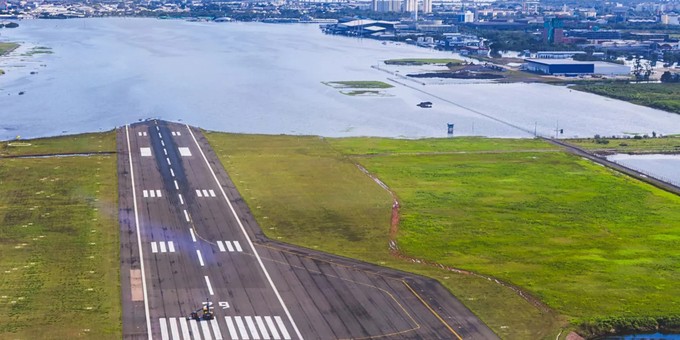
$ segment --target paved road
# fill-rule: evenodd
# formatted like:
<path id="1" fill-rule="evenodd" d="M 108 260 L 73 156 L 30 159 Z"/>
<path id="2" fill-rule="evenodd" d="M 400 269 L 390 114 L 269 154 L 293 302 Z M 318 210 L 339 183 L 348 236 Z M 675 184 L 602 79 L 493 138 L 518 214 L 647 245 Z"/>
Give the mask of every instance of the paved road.
<path id="1" fill-rule="evenodd" d="M 121 234 L 121 285 L 123 302 L 123 332 L 126 339 L 436 339 L 495 339 L 496 335 L 435 281 L 339 257 L 282 244 L 266 239 L 200 130 L 184 125 L 162 121 L 148 121 L 118 128 L 119 209 Z M 208 321 L 187 320 L 187 316 L 207 302 L 215 308 L 215 319 Z"/>

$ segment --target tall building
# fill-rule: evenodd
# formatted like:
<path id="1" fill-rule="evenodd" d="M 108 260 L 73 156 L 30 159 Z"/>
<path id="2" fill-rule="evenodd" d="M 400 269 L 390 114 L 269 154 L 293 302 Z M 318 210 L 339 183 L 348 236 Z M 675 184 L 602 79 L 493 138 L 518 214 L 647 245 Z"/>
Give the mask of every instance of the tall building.
<path id="1" fill-rule="evenodd" d="M 422 7 L 422 12 L 425 13 L 432 13 L 432 0 L 423 0 Z"/>
<path id="2" fill-rule="evenodd" d="M 417 0 L 404 0 L 404 12 L 410 12 L 412 13 L 417 11 Z"/>
<path id="3" fill-rule="evenodd" d="M 380 12 L 401 12 L 402 2 L 401 0 L 380 0 L 378 1 L 377 2 L 377 11 Z"/>
<path id="4" fill-rule="evenodd" d="M 372 0 L 372 10 L 374 11 L 378 11 L 378 0 Z"/>

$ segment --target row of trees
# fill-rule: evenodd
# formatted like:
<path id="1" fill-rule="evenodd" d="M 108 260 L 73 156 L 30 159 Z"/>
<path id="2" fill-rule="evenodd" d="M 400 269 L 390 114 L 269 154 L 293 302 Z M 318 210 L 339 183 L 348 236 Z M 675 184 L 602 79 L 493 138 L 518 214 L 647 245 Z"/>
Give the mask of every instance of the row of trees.
<path id="1" fill-rule="evenodd" d="M 672 73 L 669 71 L 665 71 L 662 75 L 660 79 L 661 83 L 680 83 L 680 73 Z"/>

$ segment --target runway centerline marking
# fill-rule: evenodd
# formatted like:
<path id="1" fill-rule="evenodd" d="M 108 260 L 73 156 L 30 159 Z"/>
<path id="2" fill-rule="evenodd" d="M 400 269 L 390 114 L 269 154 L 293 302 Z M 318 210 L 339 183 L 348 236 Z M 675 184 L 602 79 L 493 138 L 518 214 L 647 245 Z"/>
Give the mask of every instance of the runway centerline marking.
<path id="1" fill-rule="evenodd" d="M 185 217 L 186 221 L 189 222 L 190 222 L 190 218 L 186 209 L 183 210 Z"/>
<path id="2" fill-rule="evenodd" d="M 186 126 L 204 161 L 211 173 L 218 187 L 221 192 L 242 232 L 258 262 L 267 279 L 292 326 L 297 336 L 300 340 L 304 339 L 290 313 L 272 279 L 265 267 L 259 255 L 233 206 L 227 196 L 217 177 L 215 172 L 212 167 L 189 125 Z"/>
<path id="3" fill-rule="evenodd" d="M 180 204 L 183 205 L 184 203 L 183 199 L 182 194 L 178 194 L 179 200 L 180 200 Z"/>
<path id="4" fill-rule="evenodd" d="M 205 266 L 204 263 L 201 253 L 201 251 L 200 250 L 196 250 L 197 255 L 199 260 L 199 262 L 202 267 Z"/>
<path id="5" fill-rule="evenodd" d="M 170 172 L 172 177 L 175 177 L 175 174 L 173 169 L 171 168 L 170 167 Z"/>
<path id="6" fill-rule="evenodd" d="M 197 242 L 195 234 L 193 228 L 188 229 L 190 230 L 191 237 L 193 242 Z"/>
<path id="7" fill-rule="evenodd" d="M 214 295 L 214 293 L 211 285 L 210 280 L 208 276 L 204 276 L 208 290 L 210 295 Z"/>
<path id="8" fill-rule="evenodd" d="M 126 125 L 126 137 L 128 149 L 128 154 L 130 170 L 130 176 L 132 188 L 133 200 L 133 208 L 135 216 L 135 223 L 137 238 L 141 273 L 142 279 L 143 295 L 145 310 L 146 326 L 148 339 L 152 340 L 151 323 L 148 301 L 148 294 L 146 285 L 145 274 L 141 236 L 139 225 L 139 218 L 136 194 L 136 187 L 134 179 L 134 169 L 132 161 L 132 155 L 130 138 L 129 133 L 129 125 Z"/>
<path id="9" fill-rule="evenodd" d="M 174 183 L 176 190 L 179 190 L 179 188 L 177 180 L 174 180 Z"/>
<path id="10" fill-rule="evenodd" d="M 166 159 L 168 165 L 172 165 L 170 160 L 171 159 L 167 158 Z"/>
<path id="11" fill-rule="evenodd" d="M 165 144 L 163 140 L 161 140 L 161 145 L 165 147 Z"/>
<path id="12" fill-rule="evenodd" d="M 163 150 L 164 151 L 164 155 L 168 156 L 166 155 L 168 155 L 167 150 L 165 147 Z"/>

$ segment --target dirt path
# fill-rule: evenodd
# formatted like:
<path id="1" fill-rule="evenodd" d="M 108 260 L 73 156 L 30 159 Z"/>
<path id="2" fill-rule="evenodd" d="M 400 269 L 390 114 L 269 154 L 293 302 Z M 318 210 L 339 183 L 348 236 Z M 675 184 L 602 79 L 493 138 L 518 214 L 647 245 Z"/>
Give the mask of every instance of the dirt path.
<path id="1" fill-rule="evenodd" d="M 511 290 L 544 313 L 552 312 L 550 308 L 538 299 L 516 286 L 493 277 L 461 269 L 435 262 L 409 256 L 401 252 L 398 245 L 397 236 L 399 228 L 400 214 L 400 204 L 397 196 L 387 185 L 361 165 L 357 163 L 354 163 L 359 169 L 384 189 L 389 192 L 393 200 L 391 218 L 391 223 L 389 233 L 389 247 L 391 255 L 397 258 L 410 262 L 438 268 L 448 271 L 466 275 L 471 275 L 482 278 L 495 283 Z"/>

